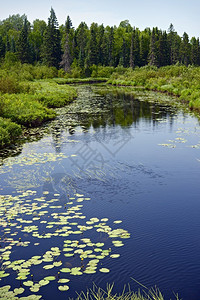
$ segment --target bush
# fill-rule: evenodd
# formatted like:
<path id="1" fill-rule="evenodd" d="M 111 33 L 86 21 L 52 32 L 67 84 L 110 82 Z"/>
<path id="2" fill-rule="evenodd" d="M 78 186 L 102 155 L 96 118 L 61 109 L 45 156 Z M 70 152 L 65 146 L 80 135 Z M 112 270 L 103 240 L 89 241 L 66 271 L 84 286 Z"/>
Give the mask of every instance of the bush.
<path id="1" fill-rule="evenodd" d="M 4 147 L 3 146 L 11 144 L 15 139 L 21 135 L 22 131 L 21 126 L 17 124 L 12 122 L 8 119 L 4 119 L 0 117 L 0 148 Z"/>
<path id="2" fill-rule="evenodd" d="M 0 92 L 5 93 L 19 93 L 20 91 L 20 86 L 16 79 L 12 77 L 3 77 L 1 78 L 0 79 Z"/>

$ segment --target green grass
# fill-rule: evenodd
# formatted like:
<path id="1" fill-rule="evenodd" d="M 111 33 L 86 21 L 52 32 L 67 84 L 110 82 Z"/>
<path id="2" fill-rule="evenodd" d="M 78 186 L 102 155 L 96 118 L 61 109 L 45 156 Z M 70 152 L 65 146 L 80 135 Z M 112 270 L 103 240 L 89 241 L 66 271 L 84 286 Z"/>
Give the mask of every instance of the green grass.
<path id="1" fill-rule="evenodd" d="M 22 130 L 20 125 L 17 124 L 12 122 L 11 120 L 2 118 L 0 116 L 0 148 L 2 148 L 6 145 L 8 145 L 12 143 L 16 138 L 20 137 L 21 133 L 22 135 Z"/>

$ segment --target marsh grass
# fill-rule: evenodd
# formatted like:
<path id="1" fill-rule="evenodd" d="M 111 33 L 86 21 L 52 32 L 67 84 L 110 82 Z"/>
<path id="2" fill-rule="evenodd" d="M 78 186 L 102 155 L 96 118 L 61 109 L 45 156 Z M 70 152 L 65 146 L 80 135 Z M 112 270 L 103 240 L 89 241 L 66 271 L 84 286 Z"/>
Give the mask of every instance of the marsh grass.
<path id="1" fill-rule="evenodd" d="M 132 291 L 129 285 L 128 286 L 128 287 L 125 286 L 121 294 L 117 294 L 113 292 L 114 284 L 110 285 L 108 283 L 106 290 L 103 289 L 98 287 L 94 284 L 92 289 L 89 289 L 85 292 L 81 292 L 80 294 L 77 294 L 76 300 L 164 300 L 164 297 L 158 288 L 156 287 L 149 290 L 145 287 L 143 286 L 145 290 L 140 291 L 139 289 L 137 292 Z M 178 295 L 175 295 L 175 299 L 178 300 Z"/>

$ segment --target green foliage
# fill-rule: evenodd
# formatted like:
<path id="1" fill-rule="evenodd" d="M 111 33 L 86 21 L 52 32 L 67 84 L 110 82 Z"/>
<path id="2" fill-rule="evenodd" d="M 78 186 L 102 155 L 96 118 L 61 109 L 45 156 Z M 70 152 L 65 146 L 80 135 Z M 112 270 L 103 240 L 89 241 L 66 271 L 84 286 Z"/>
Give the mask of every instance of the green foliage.
<path id="1" fill-rule="evenodd" d="M 4 119 L 0 117 L 0 148 L 5 147 L 3 146 L 11 144 L 14 140 L 15 139 L 20 136 L 22 132 L 21 127 L 21 126 L 12 122 L 8 119 Z"/>

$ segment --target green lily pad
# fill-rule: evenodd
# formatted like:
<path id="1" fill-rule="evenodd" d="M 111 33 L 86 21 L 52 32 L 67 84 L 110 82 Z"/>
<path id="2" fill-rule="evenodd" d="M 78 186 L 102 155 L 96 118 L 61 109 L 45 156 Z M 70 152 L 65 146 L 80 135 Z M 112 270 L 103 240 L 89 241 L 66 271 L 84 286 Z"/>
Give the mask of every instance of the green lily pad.
<path id="1" fill-rule="evenodd" d="M 26 281 L 22 283 L 26 286 L 33 286 L 34 285 L 33 281 Z"/>
<path id="2" fill-rule="evenodd" d="M 120 254 L 113 254 L 109 256 L 112 258 L 116 258 L 120 257 Z"/>
<path id="3" fill-rule="evenodd" d="M 50 283 L 49 282 L 48 280 L 43 280 L 45 279 L 41 280 L 40 279 L 39 284 L 40 286 L 44 286 Z"/>
<path id="4" fill-rule="evenodd" d="M 30 286 L 30 291 L 34 292 L 38 292 L 40 288 L 39 286 L 32 286 L 31 288 Z"/>
<path id="5" fill-rule="evenodd" d="M 59 278 L 58 283 L 67 283 L 71 280 L 67 279 L 60 279 Z"/>
<path id="6" fill-rule="evenodd" d="M 105 273 L 109 273 L 110 271 L 110 270 L 106 268 L 103 268 L 99 269 L 100 272 Z"/>
<path id="7" fill-rule="evenodd" d="M 15 288 L 14 290 L 14 294 L 17 295 L 22 294 L 23 293 L 25 289 L 23 288 Z"/>
<path id="8" fill-rule="evenodd" d="M 56 277 L 54 276 L 48 276 L 46 277 L 42 280 L 48 281 L 52 281 L 56 279 Z"/>
<path id="9" fill-rule="evenodd" d="M 54 268 L 54 265 L 47 265 L 42 267 L 47 270 L 50 269 Z"/>
<path id="10" fill-rule="evenodd" d="M 65 291 L 69 290 L 69 286 L 65 285 L 63 286 L 58 286 L 58 289 L 61 291 Z"/>
<path id="11" fill-rule="evenodd" d="M 71 272 L 71 269 L 67 268 L 63 268 L 59 270 L 64 273 L 68 273 Z"/>

